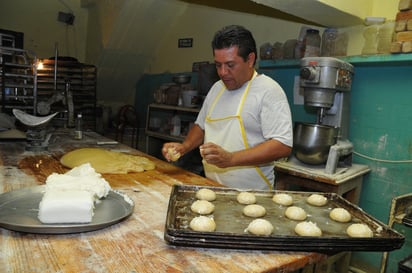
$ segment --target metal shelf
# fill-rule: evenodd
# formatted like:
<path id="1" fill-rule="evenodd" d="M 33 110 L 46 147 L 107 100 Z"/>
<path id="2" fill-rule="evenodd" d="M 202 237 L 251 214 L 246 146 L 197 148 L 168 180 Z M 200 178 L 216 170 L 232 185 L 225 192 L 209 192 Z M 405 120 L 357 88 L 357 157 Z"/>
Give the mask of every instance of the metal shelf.
<path id="1" fill-rule="evenodd" d="M 37 70 L 36 68 L 37 58 L 35 54 L 26 50 L 16 48 L 4 47 L 0 47 L 0 61 L 1 65 L 0 69 L 1 77 L 0 85 L 1 91 L 1 96 L 0 100 L 2 111 L 11 115 L 12 108 L 21 109 L 35 115 L 37 106 Z"/>
<path id="2" fill-rule="evenodd" d="M 161 113 L 166 117 L 171 117 L 175 112 L 179 112 L 187 118 L 193 121 L 196 119 L 197 114 L 200 110 L 200 108 L 191 108 L 173 105 L 157 104 L 153 103 L 148 105 L 147 112 L 146 129 L 145 127 L 146 139 L 146 153 L 150 154 L 150 150 L 149 146 L 151 145 L 150 138 L 155 138 L 160 140 L 169 141 L 173 141 L 180 142 L 184 140 L 185 136 L 173 136 L 166 133 L 153 130 L 153 128 L 150 128 L 150 119 L 154 111 Z"/>

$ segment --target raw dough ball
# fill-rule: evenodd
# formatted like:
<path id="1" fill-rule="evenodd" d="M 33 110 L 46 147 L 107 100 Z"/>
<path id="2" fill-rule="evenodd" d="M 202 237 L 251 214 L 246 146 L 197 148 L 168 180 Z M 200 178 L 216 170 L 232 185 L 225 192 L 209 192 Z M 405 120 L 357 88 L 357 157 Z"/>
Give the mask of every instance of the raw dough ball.
<path id="1" fill-rule="evenodd" d="M 194 218 L 193 218 L 190 223 L 190 228 L 195 231 L 207 232 L 211 232 L 215 230 L 216 229 L 216 225 L 215 221 L 211 218 L 206 216 L 199 216 Z"/>
<path id="2" fill-rule="evenodd" d="M 248 205 L 243 208 L 243 214 L 250 217 L 261 217 L 265 215 L 266 214 L 266 210 L 263 206 L 255 204 L 250 204 L 252 205 Z"/>
<path id="3" fill-rule="evenodd" d="M 169 157 L 171 161 L 177 161 L 181 156 L 182 155 L 173 148 L 168 148 L 167 152 Z"/>
<path id="4" fill-rule="evenodd" d="M 322 232 L 320 228 L 315 223 L 308 221 L 304 221 L 306 222 L 301 222 L 296 225 L 295 227 L 295 231 L 298 235 L 303 236 L 321 236 L 322 234 Z"/>
<path id="5" fill-rule="evenodd" d="M 274 228 L 272 224 L 268 221 L 264 219 L 255 219 L 249 224 L 246 230 L 246 231 L 256 235 L 269 235 L 273 232 Z"/>
<path id="6" fill-rule="evenodd" d="M 349 226 L 346 231 L 349 236 L 352 237 L 373 237 L 373 233 L 371 229 L 365 224 L 353 224 Z"/>
<path id="7" fill-rule="evenodd" d="M 307 199 L 307 203 L 314 206 L 324 206 L 327 202 L 327 198 L 325 196 L 318 194 L 311 194 Z"/>
<path id="8" fill-rule="evenodd" d="M 256 203 L 256 198 L 254 194 L 249 192 L 242 192 L 237 195 L 237 201 L 241 204 L 245 204 L 247 205 Z"/>
<path id="9" fill-rule="evenodd" d="M 291 195 L 284 193 L 277 193 L 279 194 L 275 194 L 272 199 L 274 202 L 280 205 L 287 206 L 289 206 L 293 204 L 293 199 Z"/>
<path id="10" fill-rule="evenodd" d="M 346 223 L 344 222 L 349 222 L 351 219 L 351 215 L 346 209 L 342 208 L 335 208 L 333 209 L 332 209 L 329 215 L 331 219 L 336 221 L 339 222 Z"/>
<path id="11" fill-rule="evenodd" d="M 196 213 L 201 214 L 211 214 L 214 210 L 215 206 L 210 202 L 206 200 L 198 200 L 194 202 L 193 203 L 191 206 L 191 210 Z"/>
<path id="12" fill-rule="evenodd" d="M 205 188 L 202 188 L 196 192 L 196 198 L 201 200 L 214 201 L 216 198 L 216 194 L 213 190 Z"/>
<path id="13" fill-rule="evenodd" d="M 296 206 L 290 206 L 292 207 L 288 207 L 285 212 L 286 217 L 292 220 L 296 220 L 301 221 L 306 219 L 307 215 L 304 209 L 301 208 Z"/>

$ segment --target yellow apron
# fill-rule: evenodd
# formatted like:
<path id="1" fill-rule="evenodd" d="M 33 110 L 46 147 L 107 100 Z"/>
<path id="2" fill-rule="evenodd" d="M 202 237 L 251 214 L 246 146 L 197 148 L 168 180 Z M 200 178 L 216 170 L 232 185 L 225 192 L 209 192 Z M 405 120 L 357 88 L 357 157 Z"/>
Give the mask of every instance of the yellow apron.
<path id="1" fill-rule="evenodd" d="M 236 113 L 225 117 L 211 118 L 211 114 L 224 91 L 225 91 L 225 87 L 222 88 L 213 102 L 206 117 L 205 126 L 205 133 L 204 142 L 214 142 L 230 152 L 242 150 L 249 148 L 247 141 L 246 133 L 241 115 L 242 109 L 250 87 L 251 83 L 258 73 L 254 72 L 252 79 L 249 82 L 240 100 Z M 272 184 L 265 176 L 259 167 L 251 166 L 238 166 L 226 168 L 220 168 L 203 160 L 204 171 L 207 177 L 229 187 L 237 188 L 260 189 L 268 189 L 272 190 Z"/>

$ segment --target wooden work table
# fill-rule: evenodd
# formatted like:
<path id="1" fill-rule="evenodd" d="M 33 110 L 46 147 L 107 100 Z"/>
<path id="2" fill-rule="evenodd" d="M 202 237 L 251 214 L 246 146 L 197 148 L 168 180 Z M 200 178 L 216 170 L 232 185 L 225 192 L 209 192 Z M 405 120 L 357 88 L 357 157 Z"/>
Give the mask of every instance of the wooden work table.
<path id="1" fill-rule="evenodd" d="M 134 213 L 124 221 L 100 230 L 82 233 L 59 235 L 33 234 L 22 233 L 0 228 L 0 272 L 177 272 L 292 272 L 301 268 L 312 268 L 315 263 L 326 259 L 326 255 L 317 253 L 238 250 L 180 247 L 169 245 L 163 238 L 164 229 L 170 192 L 173 185 L 184 184 L 219 186 L 215 182 L 186 171 L 124 145 L 97 145 L 97 141 L 109 140 L 92 132 L 85 132 L 83 140 L 74 140 L 69 130 L 58 130 L 53 132 L 47 152 L 34 152 L 25 150 L 25 141 L 14 141 L 10 140 L 0 141 L 0 193 L 43 184 L 47 176 L 54 172 L 62 173 L 67 171 L 59 162 L 59 158 L 66 152 L 75 148 L 86 147 L 103 147 L 148 157 L 156 163 L 156 170 L 137 173 L 103 175 L 113 188 L 127 194 L 135 203 Z"/>

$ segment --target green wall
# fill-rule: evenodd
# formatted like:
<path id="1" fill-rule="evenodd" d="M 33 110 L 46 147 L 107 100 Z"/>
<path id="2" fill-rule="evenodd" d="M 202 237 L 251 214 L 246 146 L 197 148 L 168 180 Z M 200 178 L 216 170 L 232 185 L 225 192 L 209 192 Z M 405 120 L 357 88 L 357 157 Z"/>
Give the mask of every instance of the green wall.
<path id="1" fill-rule="evenodd" d="M 405 160 L 412 160 L 412 62 L 399 64 L 391 63 L 375 63 L 355 65 L 355 73 L 352 86 L 350 114 L 350 139 L 353 143 L 355 152 L 372 157 L 368 159 L 355 155 L 353 159 L 355 163 L 368 165 L 372 171 L 365 177 L 359 206 L 368 213 L 384 223 L 388 223 L 391 202 L 394 197 L 412 192 L 412 163 L 398 163 L 382 162 L 378 160 L 398 161 Z M 270 70 L 266 69 L 260 71 L 278 81 L 285 90 L 290 102 L 294 121 L 315 121 L 314 115 L 308 115 L 302 105 L 293 105 L 293 89 L 294 77 L 300 73 L 298 67 L 276 67 Z M 404 258 L 412 254 L 412 229 L 401 225 L 395 225 L 395 229 L 404 234 L 406 238 L 404 246 L 399 250 L 390 252 L 387 273 L 397 272 L 398 264 Z M 353 254 L 354 260 L 361 260 L 363 264 L 379 269 L 382 253 L 378 252 L 370 252 L 366 253 L 358 252 Z"/>

